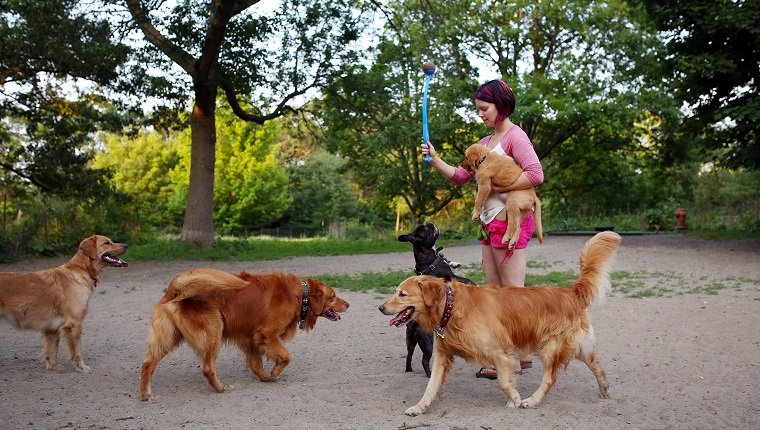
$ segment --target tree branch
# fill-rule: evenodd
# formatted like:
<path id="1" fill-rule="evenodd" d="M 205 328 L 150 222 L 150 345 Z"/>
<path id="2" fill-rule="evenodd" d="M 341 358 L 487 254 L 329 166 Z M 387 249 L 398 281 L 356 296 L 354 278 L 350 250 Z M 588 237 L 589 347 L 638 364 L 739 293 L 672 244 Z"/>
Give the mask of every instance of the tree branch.
<path id="1" fill-rule="evenodd" d="M 166 38 L 153 26 L 148 15 L 148 11 L 141 4 L 140 0 L 126 0 L 130 13 L 147 40 L 170 58 L 174 62 L 186 71 L 190 76 L 194 76 L 194 69 L 195 59 L 189 54 Z"/>

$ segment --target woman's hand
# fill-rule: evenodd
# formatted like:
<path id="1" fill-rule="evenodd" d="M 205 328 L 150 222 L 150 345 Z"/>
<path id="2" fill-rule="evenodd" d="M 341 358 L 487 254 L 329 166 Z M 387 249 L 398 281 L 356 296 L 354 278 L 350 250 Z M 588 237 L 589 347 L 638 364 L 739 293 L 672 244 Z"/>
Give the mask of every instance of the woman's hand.
<path id="1" fill-rule="evenodd" d="M 423 143 L 421 146 L 421 151 L 424 158 L 425 155 L 429 155 L 431 159 L 436 158 L 437 154 L 435 149 L 432 144 L 428 140 L 427 144 Z"/>

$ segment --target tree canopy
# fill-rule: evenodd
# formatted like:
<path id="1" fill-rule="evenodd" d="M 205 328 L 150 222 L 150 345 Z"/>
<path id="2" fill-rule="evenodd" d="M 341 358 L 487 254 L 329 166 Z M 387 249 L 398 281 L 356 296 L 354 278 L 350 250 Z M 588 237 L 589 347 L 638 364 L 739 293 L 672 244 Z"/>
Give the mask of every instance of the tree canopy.
<path id="1" fill-rule="evenodd" d="M 695 0 L 686 2 L 677 0 L 639 0 L 645 7 L 655 28 L 660 31 L 667 42 L 662 62 L 663 70 L 656 73 L 656 77 L 667 80 L 677 100 L 683 102 L 690 111 L 679 129 L 687 140 L 700 142 L 706 148 L 713 151 L 713 158 L 718 164 L 733 167 L 760 168 L 760 73 L 760 2 L 753 0 Z"/>
<path id="2" fill-rule="evenodd" d="M 120 116 L 104 97 L 103 88 L 115 84 L 120 66 L 126 61 L 128 48 L 114 39 L 112 26 L 106 19 L 94 17 L 81 7 L 78 0 L 45 0 L 33 1 L 10 0 L 0 3 L 0 106 L 0 168 L 12 173 L 12 180 L 33 185 L 48 193 L 82 196 L 99 195 L 104 189 L 106 172 L 95 170 L 89 164 L 93 154 L 91 143 L 92 132 L 103 129 L 117 130 L 121 127 Z"/>

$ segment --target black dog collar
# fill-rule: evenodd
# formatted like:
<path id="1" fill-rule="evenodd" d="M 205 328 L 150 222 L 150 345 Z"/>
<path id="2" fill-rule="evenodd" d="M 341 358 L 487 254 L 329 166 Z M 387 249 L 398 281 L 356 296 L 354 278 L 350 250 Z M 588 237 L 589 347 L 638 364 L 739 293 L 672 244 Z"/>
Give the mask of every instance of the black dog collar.
<path id="1" fill-rule="evenodd" d="M 444 308 L 443 315 L 439 324 L 434 330 L 435 334 L 441 338 L 444 338 L 444 330 L 450 318 L 454 303 L 454 295 L 453 290 L 450 284 L 447 284 L 447 291 L 446 302 Z"/>
<path id="2" fill-rule="evenodd" d="M 302 289 L 303 287 L 302 301 L 299 324 L 298 323 L 299 329 L 304 329 L 305 321 L 307 313 L 309 306 L 308 297 L 309 293 L 309 289 L 308 284 L 303 280 L 301 283 Z"/>

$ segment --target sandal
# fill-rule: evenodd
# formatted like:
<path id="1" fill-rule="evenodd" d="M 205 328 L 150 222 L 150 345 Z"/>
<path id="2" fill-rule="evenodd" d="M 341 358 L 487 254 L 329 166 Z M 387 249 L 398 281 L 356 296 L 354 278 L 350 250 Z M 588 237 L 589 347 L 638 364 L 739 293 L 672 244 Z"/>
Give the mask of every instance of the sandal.
<path id="1" fill-rule="evenodd" d="M 476 374 L 476 378 L 484 378 L 493 380 L 497 379 L 497 373 L 495 369 L 482 367 L 483 368 L 480 368 Z M 522 370 L 516 370 L 512 373 L 515 374 L 522 374 Z"/>
<path id="2" fill-rule="evenodd" d="M 484 367 L 480 368 L 476 374 L 476 378 L 484 378 L 493 380 L 497 379 L 497 373 L 495 369 L 487 368 Z"/>

